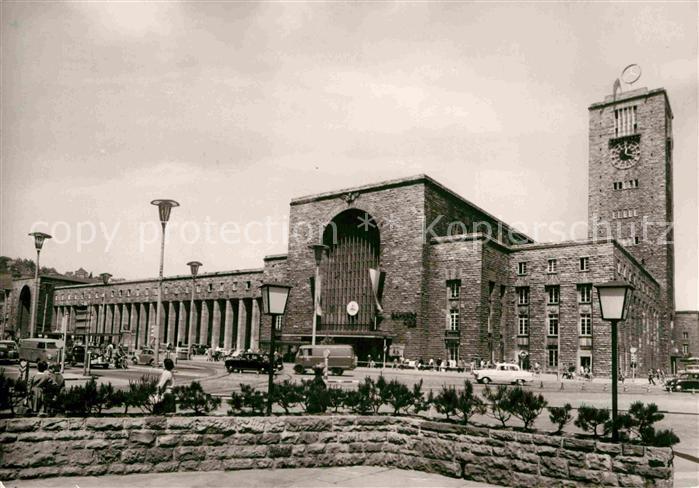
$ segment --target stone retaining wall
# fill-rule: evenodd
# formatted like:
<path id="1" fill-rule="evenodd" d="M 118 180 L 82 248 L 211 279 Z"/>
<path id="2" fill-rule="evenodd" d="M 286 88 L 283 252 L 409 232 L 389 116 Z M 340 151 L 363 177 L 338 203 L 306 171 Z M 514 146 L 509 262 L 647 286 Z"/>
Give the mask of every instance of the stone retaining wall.
<path id="1" fill-rule="evenodd" d="M 381 416 L 337 416 L 235 417 L 47 418 L 0 420 L 0 480 L 60 476 L 76 476 L 181 471 L 195 471 L 369 465 L 412 469 L 502 485 L 521 486 L 601 485 L 606 486 L 673 486 L 673 454 L 671 449 L 605 443 L 582 439 L 447 424 L 418 419 Z"/>

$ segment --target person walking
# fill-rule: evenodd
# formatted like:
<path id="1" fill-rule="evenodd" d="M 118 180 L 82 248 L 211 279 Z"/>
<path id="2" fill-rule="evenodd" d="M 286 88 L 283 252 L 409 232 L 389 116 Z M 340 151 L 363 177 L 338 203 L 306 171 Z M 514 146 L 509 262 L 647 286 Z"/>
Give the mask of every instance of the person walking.
<path id="1" fill-rule="evenodd" d="M 654 373 L 652 368 L 648 370 L 648 379 L 649 385 L 655 385 L 654 377 Z"/>
<path id="2" fill-rule="evenodd" d="M 39 413 L 44 407 L 44 388 L 52 379 L 50 372 L 48 370 L 48 363 L 42 360 L 37 362 L 37 368 L 38 372 L 33 376 L 30 382 L 30 389 L 32 396 L 32 411 L 35 413 Z"/>

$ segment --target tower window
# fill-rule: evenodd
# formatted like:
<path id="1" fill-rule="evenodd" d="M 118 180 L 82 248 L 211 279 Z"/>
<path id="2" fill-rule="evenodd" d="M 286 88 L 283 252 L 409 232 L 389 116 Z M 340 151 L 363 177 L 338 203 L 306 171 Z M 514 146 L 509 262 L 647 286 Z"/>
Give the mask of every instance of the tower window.
<path id="1" fill-rule="evenodd" d="M 527 273 L 527 262 L 519 262 L 518 265 L 517 270 L 517 274 L 520 275 L 526 275 Z"/>
<path id="2" fill-rule="evenodd" d="M 458 342 L 456 342 L 450 341 L 447 345 L 447 347 L 448 359 L 452 361 L 458 361 L 459 359 L 459 346 Z"/>
<path id="3" fill-rule="evenodd" d="M 682 335 L 683 335 L 683 340 L 687 340 L 689 339 L 689 335 L 688 332 L 684 331 Z"/>
<path id="4" fill-rule="evenodd" d="M 449 318 L 449 322 L 450 330 L 453 331 L 458 331 L 459 329 L 459 310 L 457 309 L 454 309 L 450 310 Z"/>
<path id="5" fill-rule="evenodd" d="M 525 305 L 529 303 L 529 288 L 527 287 L 519 287 L 517 288 L 518 300 L 518 304 L 521 305 Z"/>
<path id="6" fill-rule="evenodd" d="M 518 317 L 518 335 L 523 336 L 529 336 L 529 316 L 521 312 Z"/>
<path id="7" fill-rule="evenodd" d="M 557 259 L 548 259 L 547 269 L 548 273 L 556 273 L 557 271 Z"/>
<path id="8" fill-rule="evenodd" d="M 591 298 L 592 286 L 588 284 L 579 285 L 578 289 L 578 293 L 579 303 L 591 303 Z"/>
<path id="9" fill-rule="evenodd" d="M 558 336 L 559 322 L 559 317 L 558 313 L 549 313 L 547 318 L 548 324 L 548 336 Z"/>
<path id="10" fill-rule="evenodd" d="M 557 304 L 559 303 L 559 299 L 560 291 L 559 286 L 555 285 L 557 286 L 548 286 L 546 287 L 547 299 L 547 303 L 550 304 Z"/>
<path id="11" fill-rule="evenodd" d="M 549 368 L 554 368 L 558 367 L 558 349 L 557 345 L 551 345 L 553 346 L 549 346 L 547 351 L 548 353 L 548 359 L 547 363 Z"/>
<path id="12" fill-rule="evenodd" d="M 635 134 L 637 131 L 636 110 L 636 106 L 632 106 L 630 107 L 621 108 L 615 110 L 615 136 L 618 137 Z"/>
<path id="13" fill-rule="evenodd" d="M 580 336 L 592 336 L 592 331 L 591 316 L 588 312 L 580 315 Z"/>
<path id="14" fill-rule="evenodd" d="M 461 281 L 459 280 L 448 280 L 447 283 L 449 298 L 454 299 L 459 298 L 460 294 Z"/>
<path id="15" fill-rule="evenodd" d="M 580 257 L 579 260 L 579 267 L 580 271 L 588 271 L 589 269 L 589 257 Z"/>

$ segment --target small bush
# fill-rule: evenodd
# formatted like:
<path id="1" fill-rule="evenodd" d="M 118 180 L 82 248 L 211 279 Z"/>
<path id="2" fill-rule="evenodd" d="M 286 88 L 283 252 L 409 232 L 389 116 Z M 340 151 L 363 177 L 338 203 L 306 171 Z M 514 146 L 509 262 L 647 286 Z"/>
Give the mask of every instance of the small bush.
<path id="1" fill-rule="evenodd" d="M 267 397 L 267 393 L 258 391 L 250 385 L 240 384 L 240 393 L 233 391 L 231 397 L 227 402 L 231 408 L 228 411 L 228 415 L 235 415 L 243 413 L 249 413 L 253 415 L 263 413 L 266 405 Z"/>
<path id="2" fill-rule="evenodd" d="M 10 410 L 11 414 L 14 415 L 16 409 L 19 410 L 20 405 L 28 398 L 28 387 L 26 381 L 19 379 L 15 380 L 6 376 L 3 368 L 0 372 L 0 410 Z"/>
<path id="3" fill-rule="evenodd" d="M 304 395 L 303 386 L 293 383 L 288 380 L 284 380 L 281 384 L 275 384 L 273 392 L 273 402 L 281 406 L 284 410 L 286 414 L 289 414 L 289 410 L 304 400 Z"/>
<path id="4" fill-rule="evenodd" d="M 587 405 L 581 405 L 578 409 L 578 415 L 574 423 L 579 428 L 586 432 L 592 432 L 594 438 L 597 438 L 601 435 L 606 435 L 611 427 L 610 422 L 610 414 L 609 409 L 603 408 L 598 408 Z M 598 433 L 598 428 L 602 427 L 602 431 Z"/>
<path id="5" fill-rule="evenodd" d="M 422 411 L 429 409 L 429 408 L 433 400 L 432 392 L 426 398 L 422 390 L 423 382 L 422 379 L 418 383 L 413 384 L 412 395 L 412 402 L 411 407 L 414 414 L 417 415 Z"/>
<path id="6" fill-rule="evenodd" d="M 547 403 L 543 395 L 524 390 L 520 387 L 515 387 L 510 390 L 509 395 L 509 411 L 514 417 L 518 418 L 523 422 L 525 430 L 530 430 L 535 420 L 541 414 Z"/>
<path id="7" fill-rule="evenodd" d="M 623 426 L 633 435 L 632 440 L 637 440 L 647 445 L 659 447 L 666 447 L 671 446 L 679 442 L 679 439 L 671 429 L 667 429 L 656 431 L 654 424 L 660 421 L 664 418 L 664 414 L 660 413 L 656 404 L 652 403 L 646 405 L 639 401 L 633 402 L 624 418 Z"/>
<path id="8" fill-rule="evenodd" d="M 329 396 L 327 386 L 320 375 L 318 375 L 312 380 L 302 381 L 302 385 L 300 399 L 306 413 L 312 414 L 325 413 L 329 404 Z"/>
<path id="9" fill-rule="evenodd" d="M 366 377 L 363 382 L 359 384 L 357 390 L 350 391 L 346 392 L 345 399 L 345 406 L 354 413 L 361 414 L 367 414 L 373 412 L 375 403 L 374 398 L 377 394 L 375 382 L 370 377 Z"/>
<path id="10" fill-rule="evenodd" d="M 181 410 L 192 410 L 195 415 L 207 414 L 217 409 L 221 403 L 221 399 L 205 392 L 199 382 L 193 381 L 187 386 L 178 386 L 173 389 L 173 394 Z"/>
<path id="11" fill-rule="evenodd" d="M 123 403 L 124 409 L 124 414 L 128 413 L 128 407 L 138 408 L 144 413 L 152 413 L 155 405 L 154 400 L 157 389 L 158 379 L 149 375 L 143 375 L 137 380 L 129 380 L 129 387 L 126 393 L 126 398 Z"/>
<path id="12" fill-rule="evenodd" d="M 346 396 L 346 392 L 342 389 L 338 387 L 328 388 L 327 395 L 328 407 L 333 408 L 334 413 L 338 413 L 339 409 L 343 407 L 345 403 Z"/>
<path id="13" fill-rule="evenodd" d="M 384 388 L 384 395 L 382 395 L 385 400 L 394 410 L 394 415 L 398 415 L 404 410 L 407 414 L 407 409 L 411 407 L 414 403 L 413 392 L 404 384 L 393 378 Z"/>
<path id="14" fill-rule="evenodd" d="M 572 415 L 570 414 L 572 407 L 568 402 L 562 407 L 548 407 L 550 421 L 557 427 L 556 434 L 560 434 L 565 426 L 572 420 Z"/>
<path id="15" fill-rule="evenodd" d="M 487 386 L 485 388 L 483 394 L 488 403 L 488 408 L 492 416 L 502 424 L 502 427 L 506 427 L 507 422 L 511 418 L 512 414 L 510 411 L 510 389 L 504 385 L 500 385 L 494 390 Z"/>
<path id="16" fill-rule="evenodd" d="M 433 398 L 433 403 L 437 411 L 441 414 L 445 415 L 448 421 L 452 416 L 456 415 L 458 399 L 458 394 L 454 386 L 448 386 L 444 385 L 439 393 Z"/>
<path id="17" fill-rule="evenodd" d="M 486 411 L 486 407 L 482 400 L 474 394 L 472 382 L 466 380 L 464 384 L 464 389 L 458 391 L 452 386 L 443 386 L 439 394 L 434 398 L 433 402 L 438 412 L 444 414 L 449 420 L 453 414 L 460 416 L 463 423 L 467 424 L 471 417 L 477 413 L 484 414 Z"/>

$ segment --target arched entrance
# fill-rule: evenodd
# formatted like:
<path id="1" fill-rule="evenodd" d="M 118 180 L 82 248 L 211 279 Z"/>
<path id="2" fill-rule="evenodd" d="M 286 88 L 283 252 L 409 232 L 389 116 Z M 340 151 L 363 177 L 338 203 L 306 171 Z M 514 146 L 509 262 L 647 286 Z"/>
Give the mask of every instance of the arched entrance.
<path id="1" fill-rule="evenodd" d="M 30 333 L 31 311 L 32 302 L 31 299 L 31 291 L 29 286 L 24 286 L 21 290 L 19 297 L 17 323 L 16 329 L 19 331 L 19 337 L 24 338 L 29 337 Z"/>
<path id="2" fill-rule="evenodd" d="M 384 340 L 372 337 L 375 327 L 376 305 L 372 289 L 369 269 L 378 268 L 380 260 L 380 233 L 376 220 L 366 212 L 356 209 L 348 209 L 335 216 L 324 230 L 323 243 L 329 247 L 328 255 L 321 266 L 321 300 L 323 313 L 319 321 L 319 332 L 335 338 L 335 342 L 353 343 L 356 353 L 362 361 L 369 354 L 380 354 Z M 347 306 L 356 303 L 356 313 L 349 314 Z"/>

